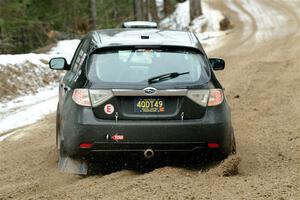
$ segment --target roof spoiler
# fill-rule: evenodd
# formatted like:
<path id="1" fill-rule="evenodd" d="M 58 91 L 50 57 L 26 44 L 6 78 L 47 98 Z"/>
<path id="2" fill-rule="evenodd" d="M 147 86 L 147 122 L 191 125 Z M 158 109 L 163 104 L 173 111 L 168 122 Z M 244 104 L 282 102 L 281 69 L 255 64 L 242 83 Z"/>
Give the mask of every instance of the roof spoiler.
<path id="1" fill-rule="evenodd" d="M 158 28 L 158 26 L 156 22 L 144 21 L 127 21 L 129 22 L 125 22 L 122 24 L 122 28 L 145 28 L 154 29 Z"/>

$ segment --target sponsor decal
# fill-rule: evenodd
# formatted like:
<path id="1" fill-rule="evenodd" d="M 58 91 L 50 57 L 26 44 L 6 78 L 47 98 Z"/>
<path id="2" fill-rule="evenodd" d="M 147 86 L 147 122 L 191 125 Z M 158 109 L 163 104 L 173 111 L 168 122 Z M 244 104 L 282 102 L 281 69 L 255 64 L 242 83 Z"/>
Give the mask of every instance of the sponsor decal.
<path id="1" fill-rule="evenodd" d="M 124 140 L 124 136 L 123 135 L 119 135 L 115 134 L 117 135 L 113 135 L 112 134 L 111 139 L 116 141 L 123 140 Z"/>
<path id="2" fill-rule="evenodd" d="M 104 106 L 104 110 L 106 114 L 110 114 L 109 115 L 114 113 L 114 106 L 111 104 L 107 104 Z"/>

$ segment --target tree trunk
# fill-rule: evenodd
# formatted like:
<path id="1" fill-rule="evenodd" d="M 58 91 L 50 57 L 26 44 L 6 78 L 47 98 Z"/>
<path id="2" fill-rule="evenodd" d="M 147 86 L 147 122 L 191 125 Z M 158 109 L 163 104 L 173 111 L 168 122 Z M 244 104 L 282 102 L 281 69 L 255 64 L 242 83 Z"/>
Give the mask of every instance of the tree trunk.
<path id="1" fill-rule="evenodd" d="M 158 13 L 157 10 L 156 1 L 154 0 L 148 0 L 149 8 L 151 16 L 151 19 L 148 20 L 154 21 L 158 23 L 159 21 Z"/>
<path id="2" fill-rule="evenodd" d="M 155 0 L 134 0 L 134 12 L 135 20 L 140 21 L 147 21 L 151 19 L 152 20 L 158 20 L 157 12 L 156 7 Z"/>
<path id="3" fill-rule="evenodd" d="M 97 13 L 96 0 L 90 0 L 90 4 L 91 8 L 90 6 L 91 12 L 91 29 L 95 30 L 96 29 L 97 21 Z"/>
<path id="4" fill-rule="evenodd" d="M 135 20 L 139 21 L 143 20 L 143 15 L 144 17 L 143 12 L 143 0 L 134 0 L 134 14 Z"/>
<path id="5" fill-rule="evenodd" d="M 202 15 L 202 11 L 201 0 L 191 0 L 189 1 L 190 7 L 190 19 L 191 21 L 198 17 L 198 16 Z"/>
<path id="6" fill-rule="evenodd" d="M 148 0 L 141 0 L 142 2 L 142 8 L 141 8 L 143 11 L 143 19 L 141 20 L 145 21 L 148 21 L 149 19 L 149 7 Z"/>
<path id="7" fill-rule="evenodd" d="M 164 18 L 165 17 L 166 17 L 172 13 L 172 10 L 170 0 L 164 0 L 163 3 Z"/>

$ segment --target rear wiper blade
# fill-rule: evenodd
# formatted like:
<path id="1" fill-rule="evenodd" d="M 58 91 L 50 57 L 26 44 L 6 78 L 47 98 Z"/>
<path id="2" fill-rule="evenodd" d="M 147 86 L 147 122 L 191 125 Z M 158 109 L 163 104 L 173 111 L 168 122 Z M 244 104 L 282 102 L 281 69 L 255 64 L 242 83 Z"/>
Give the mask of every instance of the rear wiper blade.
<path id="1" fill-rule="evenodd" d="M 184 73 L 172 72 L 174 73 L 169 73 L 165 74 L 150 78 L 149 80 L 148 78 L 148 83 L 151 84 L 160 82 L 168 80 L 173 79 L 182 75 L 185 75 L 191 73 L 189 72 L 182 72 Z"/>

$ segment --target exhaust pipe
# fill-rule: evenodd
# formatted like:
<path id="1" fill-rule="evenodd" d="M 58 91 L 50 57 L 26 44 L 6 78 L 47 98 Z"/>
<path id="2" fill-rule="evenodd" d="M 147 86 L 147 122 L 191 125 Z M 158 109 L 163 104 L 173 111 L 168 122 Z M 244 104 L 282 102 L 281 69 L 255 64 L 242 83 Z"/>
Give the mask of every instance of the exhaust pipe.
<path id="1" fill-rule="evenodd" d="M 144 152 L 144 157 L 148 159 L 152 158 L 154 155 L 154 151 L 151 149 L 146 149 Z"/>

